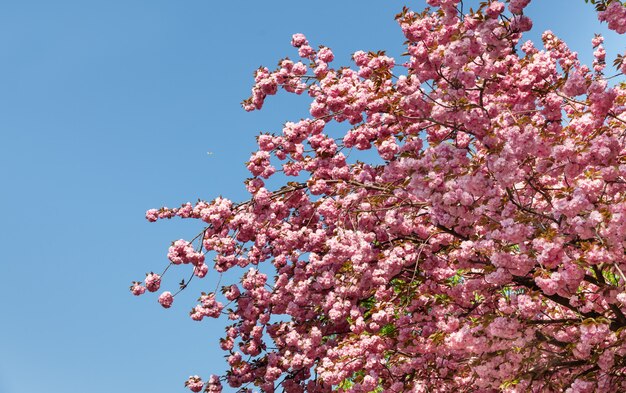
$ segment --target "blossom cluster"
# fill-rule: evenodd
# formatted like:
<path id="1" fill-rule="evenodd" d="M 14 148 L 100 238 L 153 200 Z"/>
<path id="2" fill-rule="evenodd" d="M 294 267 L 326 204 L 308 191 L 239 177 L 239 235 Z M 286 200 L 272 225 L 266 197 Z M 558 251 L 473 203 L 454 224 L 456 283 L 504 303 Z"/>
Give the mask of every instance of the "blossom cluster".
<path id="1" fill-rule="evenodd" d="M 525 10 L 531 0 L 489 1 L 461 16 L 460 0 L 427 0 L 432 9 L 418 13 L 405 8 L 396 18 L 407 41 L 407 58 L 401 63 L 381 52 L 354 52 L 353 67 L 333 68 L 334 54 L 327 46 L 314 49 L 302 33 L 291 38 L 300 60 L 282 59 L 275 70 L 263 67 L 256 71 L 251 97 L 242 104 L 247 111 L 261 109 L 265 100 L 279 91 L 310 96 L 309 118 L 286 123 L 280 132 L 258 136 L 258 148 L 246 165 L 252 177 L 245 183 L 251 199 L 237 205 L 224 198 L 147 211 L 148 221 L 177 217 L 201 221 L 204 227 L 196 239 L 175 241 L 168 251 L 169 267 L 189 265 L 196 277 L 211 277 L 204 255 L 211 253 L 217 273 L 242 268 L 240 283 L 228 283 L 218 292 L 203 293 L 189 315 L 196 321 L 225 314 L 231 322 L 220 341 L 229 369 L 224 376 L 190 377 L 185 384 L 192 391 L 220 392 L 223 383 L 246 392 L 254 386 L 265 392 L 454 392 L 585 392 L 626 390 L 626 123 L 626 83 L 605 80 L 606 56 L 601 35 L 594 37 L 588 50 L 595 52 L 592 67 L 583 65 L 562 39 L 549 31 L 542 34 L 542 46 L 522 38 L 533 25 Z M 626 7 L 614 0 L 597 16 L 619 34 L 626 32 Z M 130 287 L 133 294 L 158 291 L 164 276 L 152 273 Z M 376 165 L 350 159 L 350 150 L 371 150 L 379 156 Z M 171 307 L 174 295 L 165 291 L 158 297 L 162 307 Z M 265 183 L 285 175 L 284 187 L 273 190 Z"/>

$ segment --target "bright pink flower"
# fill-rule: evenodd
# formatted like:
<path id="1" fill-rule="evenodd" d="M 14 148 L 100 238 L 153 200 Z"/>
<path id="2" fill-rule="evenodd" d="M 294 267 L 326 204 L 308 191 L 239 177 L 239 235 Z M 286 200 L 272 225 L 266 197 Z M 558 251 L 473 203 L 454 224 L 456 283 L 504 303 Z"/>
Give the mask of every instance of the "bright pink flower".
<path id="1" fill-rule="evenodd" d="M 143 294 L 146 290 L 147 289 L 138 282 L 133 282 L 133 284 L 130 288 L 131 291 L 133 295 L 138 296 Z"/>
<path id="2" fill-rule="evenodd" d="M 503 3 L 499 1 L 493 1 L 491 2 L 490 2 L 488 8 L 487 6 L 486 14 L 492 18 L 496 18 L 504 11 L 505 7 L 504 3 Z"/>
<path id="3" fill-rule="evenodd" d="M 191 390 L 193 392 L 200 392 L 204 386 L 204 383 L 201 378 L 196 375 L 194 376 L 190 376 L 186 382 L 185 381 L 185 386 Z"/>
<path id="4" fill-rule="evenodd" d="M 291 43 L 294 47 L 298 48 L 304 45 L 308 45 L 308 42 L 306 38 L 303 34 L 299 33 L 292 35 L 292 39 Z"/>
<path id="5" fill-rule="evenodd" d="M 222 391 L 222 385 L 220 381 L 218 376 L 214 375 L 211 375 L 207 383 L 207 387 L 206 387 L 205 391 L 209 393 L 221 393 Z"/>
<path id="6" fill-rule="evenodd" d="M 200 265 L 204 262 L 205 256 L 200 252 L 196 252 L 192 244 L 182 239 L 172 242 L 172 246 L 169 247 L 168 254 L 168 258 L 171 262 L 175 264 L 179 264 L 183 263 L 185 264 L 190 263 L 194 265 Z M 205 210 L 211 210 L 207 208 L 203 210 L 200 214 L 202 216 Z"/>
<path id="7" fill-rule="evenodd" d="M 202 278 L 206 276 L 208 272 L 208 266 L 204 263 L 202 263 L 194 267 L 194 275 L 200 278 Z"/>
<path id="8" fill-rule="evenodd" d="M 157 221 L 158 217 L 158 211 L 155 209 L 151 209 L 146 212 L 146 219 L 147 217 L 148 221 L 153 222 Z"/>
<path id="9" fill-rule="evenodd" d="M 598 19 L 601 21 L 607 21 L 609 29 L 613 30 L 620 34 L 626 33 L 626 6 L 621 4 L 622 3 L 618 0 L 609 3 L 605 11 L 598 12 Z"/>
<path id="10" fill-rule="evenodd" d="M 146 288 L 151 292 L 155 292 L 160 288 L 161 280 L 161 276 L 157 274 L 153 273 L 148 273 L 144 281 Z"/>
<path id="11" fill-rule="evenodd" d="M 520 14 L 522 13 L 524 8 L 530 3 L 530 0 L 510 0 L 509 5 L 509 9 L 511 13 L 516 14 Z"/>
<path id="12" fill-rule="evenodd" d="M 159 296 L 158 301 L 161 305 L 162 307 L 166 308 L 170 308 L 172 304 L 174 299 L 172 295 L 169 291 L 165 291 Z"/>
<path id="13" fill-rule="evenodd" d="M 318 58 L 322 61 L 328 63 L 333 61 L 334 57 L 333 53 L 332 52 L 329 48 L 325 47 L 322 47 L 318 52 Z"/>

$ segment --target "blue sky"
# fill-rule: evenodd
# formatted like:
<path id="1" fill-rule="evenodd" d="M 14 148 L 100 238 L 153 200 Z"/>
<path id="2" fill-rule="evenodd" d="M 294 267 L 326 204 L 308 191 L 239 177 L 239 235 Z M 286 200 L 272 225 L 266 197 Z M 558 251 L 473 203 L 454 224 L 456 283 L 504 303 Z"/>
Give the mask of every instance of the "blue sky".
<path id="1" fill-rule="evenodd" d="M 156 302 L 156 296 L 131 297 L 127 289 L 131 281 L 165 267 L 167 247 L 172 240 L 193 237 L 201 228 L 197 223 L 172 221 L 149 224 L 143 217 L 146 209 L 223 195 L 238 201 L 246 197 L 242 182 L 248 175 L 243 163 L 254 148 L 254 136 L 261 131 L 279 131 L 283 122 L 306 116 L 306 100 L 283 95 L 270 99 L 262 112 L 245 113 L 238 103 L 249 95 L 253 71 L 260 65 L 274 66 L 281 57 L 296 55 L 289 45 L 291 33 L 304 32 L 314 46 L 324 44 L 334 49 L 337 64 L 349 64 L 350 54 L 357 50 L 386 50 L 393 55 L 401 54 L 403 38 L 393 18 L 404 4 L 397 1 L 244 2 L 111 0 L 106 2 L 75 0 L 34 1 L 0 1 L 0 265 L 0 284 L 4 295 L 0 326 L 0 393 L 24 393 L 36 390 L 49 393 L 184 392 L 183 381 L 191 374 L 206 375 L 224 370 L 223 353 L 216 348 L 224 323 L 210 320 L 196 323 L 187 315 L 200 291 L 212 290 L 218 281 L 215 273 L 192 284 L 176 301 L 172 309 L 164 310 Z M 583 0 L 535 0 L 527 12 L 535 20 L 534 40 L 547 27 L 563 38 L 589 63 L 592 33 L 605 31 Z M 620 37 L 606 33 L 610 63 L 620 48 Z M 187 273 L 178 268 L 163 285 L 171 289 Z M 424 2 L 415 0 L 407 5 L 420 10 Z"/>

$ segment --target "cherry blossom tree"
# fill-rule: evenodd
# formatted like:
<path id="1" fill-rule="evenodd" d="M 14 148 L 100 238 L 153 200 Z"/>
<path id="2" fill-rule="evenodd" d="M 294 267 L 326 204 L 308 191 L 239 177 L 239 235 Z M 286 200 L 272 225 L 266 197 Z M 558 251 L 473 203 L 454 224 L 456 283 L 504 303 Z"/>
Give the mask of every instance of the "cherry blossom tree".
<path id="1" fill-rule="evenodd" d="M 226 352 L 229 371 L 223 376 L 190 377 L 185 385 L 192 391 L 220 392 L 224 383 L 243 391 L 338 392 L 607 392 L 626 391 L 626 83 L 622 79 L 626 66 L 622 56 L 616 59 L 617 75 L 607 67 L 602 36 L 590 37 L 595 60 L 589 68 L 552 31 L 543 32 L 541 48 L 522 37 L 533 25 L 523 11 L 531 0 L 489 1 L 468 11 L 460 0 L 427 0 L 431 8 L 418 13 L 405 8 L 396 18 L 406 38 L 406 56 L 401 63 L 383 53 L 354 52 L 354 67 L 332 68 L 333 52 L 327 47 L 314 48 L 301 33 L 291 38 L 300 60 L 282 59 L 277 69 L 258 68 L 251 97 L 242 104 L 247 111 L 261 109 L 265 99 L 281 90 L 310 96 L 310 118 L 285 123 L 282 133 L 258 135 L 258 149 L 246 164 L 252 176 L 246 183 L 251 199 L 239 204 L 224 198 L 147 211 L 148 221 L 177 217 L 203 221 L 203 228 L 195 239 L 173 241 L 168 254 L 169 266 L 186 265 L 198 279 L 237 267 L 246 269 L 239 282 L 224 286 L 219 293 L 203 293 L 189 315 L 195 321 L 223 316 L 233 321 L 218 344 Z M 602 21 L 618 34 L 626 33 L 626 5 L 616 0 L 592 0 Z M 159 291 L 167 275 L 153 273 L 130 287 L 134 295 Z M 370 164 L 349 159 L 353 150 L 373 150 L 380 158 Z M 164 308 L 172 307 L 175 295 L 165 290 L 157 299 Z M 267 189 L 266 180 L 280 177 L 282 188 Z"/>

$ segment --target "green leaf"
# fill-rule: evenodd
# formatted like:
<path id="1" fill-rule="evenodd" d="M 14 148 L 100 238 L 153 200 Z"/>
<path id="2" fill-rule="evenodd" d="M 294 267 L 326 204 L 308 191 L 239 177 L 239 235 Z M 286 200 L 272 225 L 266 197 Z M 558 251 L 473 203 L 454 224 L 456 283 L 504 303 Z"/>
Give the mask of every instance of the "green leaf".
<path id="1" fill-rule="evenodd" d="M 383 326 L 380 330 L 380 335 L 383 336 L 390 336 L 395 332 L 395 328 L 394 324 L 390 323 L 388 324 Z"/>

